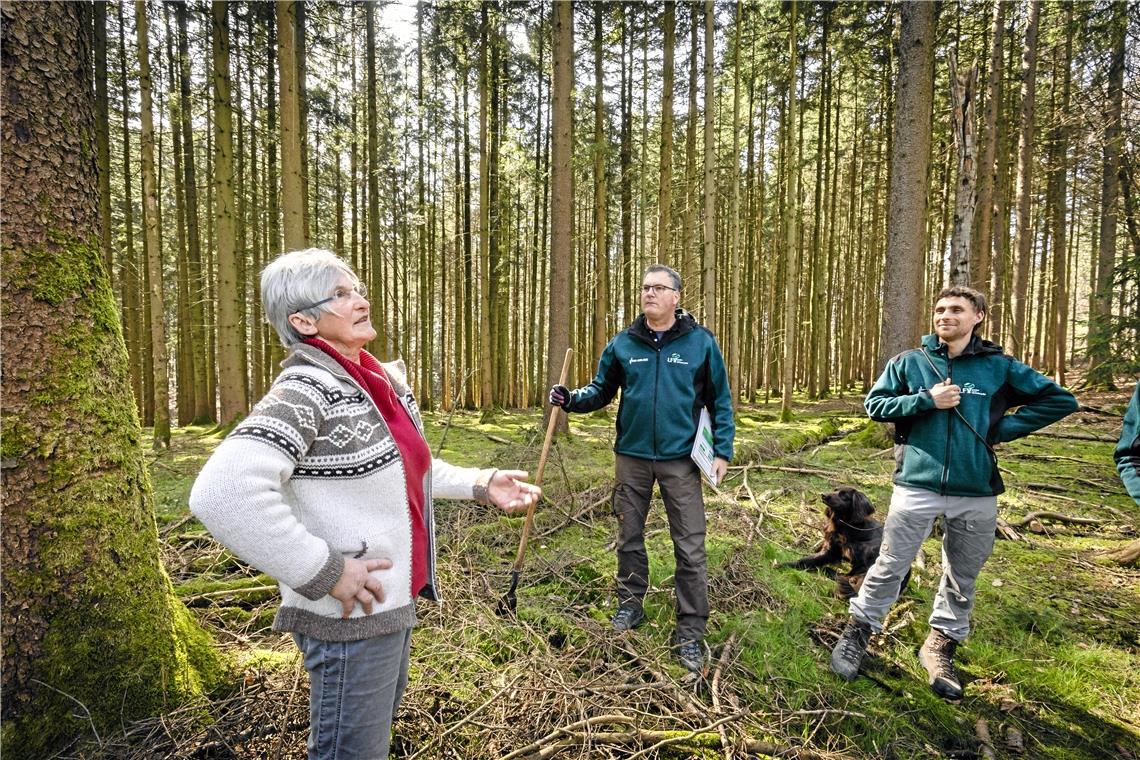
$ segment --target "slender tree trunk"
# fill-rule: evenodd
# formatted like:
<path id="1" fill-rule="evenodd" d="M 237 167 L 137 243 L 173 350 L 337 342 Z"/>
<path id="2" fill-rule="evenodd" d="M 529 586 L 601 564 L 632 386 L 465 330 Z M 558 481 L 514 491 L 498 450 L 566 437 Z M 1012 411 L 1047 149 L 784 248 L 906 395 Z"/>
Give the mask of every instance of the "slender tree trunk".
<path id="1" fill-rule="evenodd" d="M 94 71 L 96 122 L 95 138 L 97 159 L 99 171 L 98 176 L 100 223 L 100 243 L 104 264 L 113 290 L 114 287 L 114 262 L 111 233 L 112 228 L 110 176 L 111 170 L 110 147 L 110 115 L 107 77 L 108 73 L 107 48 L 107 0 L 96 0 L 94 4 Z"/>
<path id="2" fill-rule="evenodd" d="M 1003 67 L 1002 43 L 1004 38 L 1003 17 L 1007 3 L 995 0 L 993 7 L 990 40 L 991 51 L 989 60 L 982 155 L 978 171 L 976 209 L 979 215 L 974 230 L 974 262 L 970 269 L 972 286 L 982 290 L 989 290 L 992 255 L 992 240 L 995 158 L 1000 140 L 997 122 L 1001 104 Z"/>
<path id="3" fill-rule="evenodd" d="M 491 271 L 490 166 L 491 137 L 488 122 L 490 93 L 489 34 L 488 4 L 483 2 L 480 7 L 479 82 L 479 309 L 479 376 L 481 392 L 480 403 L 486 412 L 495 405 L 491 315 L 492 304 L 490 290 Z"/>
<path id="4" fill-rule="evenodd" d="M 663 19 L 664 46 L 663 51 L 663 76 L 659 186 L 659 197 L 658 249 L 657 258 L 659 263 L 670 265 L 671 259 L 673 117 L 675 22 L 675 0 L 665 0 Z"/>
<path id="5" fill-rule="evenodd" d="M 594 245 L 595 279 L 592 336 L 592 360 L 598 362 L 608 340 L 607 318 L 610 311 L 608 279 L 607 227 L 606 209 L 607 205 L 606 165 L 607 146 L 604 126 L 605 108 L 603 96 L 604 86 L 602 58 L 603 53 L 602 42 L 603 28 L 602 24 L 603 4 L 594 4 L 594 55 L 595 69 L 594 92 L 594 135 L 593 158 L 594 182 Z"/>
<path id="6" fill-rule="evenodd" d="M 784 169 L 786 173 L 784 218 L 783 223 L 786 263 L 784 282 L 785 288 L 783 321 L 784 335 L 781 386 L 781 421 L 790 421 L 794 378 L 794 357 L 797 350 L 797 319 L 799 284 L 798 227 L 799 217 L 798 199 L 799 155 L 796 149 L 797 117 L 797 82 L 798 54 L 797 47 L 798 25 L 798 9 L 796 0 L 792 0 L 790 7 L 788 47 L 788 103 L 785 119 Z"/>
<path id="7" fill-rule="evenodd" d="M 366 159 L 368 209 L 366 258 L 368 262 L 371 279 L 369 286 L 373 300 L 379 302 L 386 300 L 380 228 L 379 183 L 379 147 L 376 66 L 375 4 L 369 3 L 365 5 L 366 23 L 366 49 L 365 64 L 366 68 L 367 136 Z M 377 332 L 374 348 L 375 353 L 384 358 L 390 357 L 390 349 L 386 316 L 387 305 L 382 303 L 377 311 L 379 319 L 375 320 Z"/>
<path id="8" fill-rule="evenodd" d="M 215 231 L 217 256 L 217 321 L 218 349 L 217 356 L 221 413 L 219 420 L 223 426 L 231 425 L 245 415 L 249 406 L 245 374 L 241 361 L 242 326 L 239 305 L 240 298 L 235 230 L 233 171 L 232 109 L 230 86 L 229 34 L 228 3 L 223 0 L 214 0 L 211 5 L 212 11 L 214 126 Z"/>
<path id="9" fill-rule="evenodd" d="M 50 757 L 74 749 L 75 738 L 93 728 L 104 736 L 127 723 L 170 709 L 213 685 L 218 666 L 204 636 L 173 594 L 160 560 L 152 499 L 113 292 L 102 259 L 93 88 L 76 71 L 76 62 L 89 60 L 93 37 L 93 6 L 82 3 L 18 3 L 4 6 L 4 74 L 0 88 L 0 185 L 21 191 L 5 194 L 2 297 L 7 318 L 0 355 L 0 399 L 4 420 L 4 517 L 0 530 L 3 723 L 1 752 L 15 760 Z"/>
<path id="10" fill-rule="evenodd" d="M 1112 50 L 1108 73 L 1108 98 L 1105 115 L 1099 231 L 1099 244 L 1097 249 L 1096 284 L 1093 296 L 1088 345 L 1090 367 L 1086 382 L 1096 388 L 1115 389 L 1111 363 L 1113 274 L 1115 265 L 1118 209 L 1120 186 L 1119 177 L 1123 144 L 1122 119 L 1127 5 L 1120 4 L 1113 6 L 1111 22 Z"/>
<path id="11" fill-rule="evenodd" d="M 876 370 L 881 370 L 892 356 L 915 345 L 918 339 L 916 315 L 927 311 L 922 301 L 925 241 L 924 226 L 927 209 L 928 175 L 930 159 L 935 20 L 936 6 L 931 3 L 916 2 L 901 5 L 901 31 L 898 43 L 899 69 L 890 165 L 890 184 L 887 223 L 887 241 L 882 322 Z"/>
<path id="12" fill-rule="evenodd" d="M 281 190 L 280 201 L 283 215 L 284 247 L 286 251 L 298 250 L 307 247 L 308 236 L 305 221 L 305 191 L 303 179 L 302 131 L 298 71 L 297 0 L 276 0 L 276 11 L 278 50 L 280 120 Z"/>
<path id="13" fill-rule="evenodd" d="M 1016 210 L 1015 258 L 1011 288 L 1012 325 L 1010 353 L 1023 359 L 1028 359 L 1029 349 L 1026 339 L 1026 327 L 1029 275 L 1033 244 L 1033 227 L 1031 223 L 1032 179 L 1032 152 L 1034 132 L 1038 20 L 1040 12 L 1040 0 L 1029 0 L 1024 46 L 1022 52 L 1018 160 L 1015 196 Z"/>
<path id="14" fill-rule="evenodd" d="M 152 83 L 149 56 L 148 24 L 144 0 L 136 0 L 135 4 L 140 82 L 140 150 L 143 184 L 143 208 L 147 245 L 147 266 L 149 281 L 150 339 L 154 370 L 154 417 L 153 446 L 157 449 L 170 447 L 169 382 L 164 313 L 163 271 L 157 181 L 154 152 L 155 148 L 152 102 Z"/>
<path id="15" fill-rule="evenodd" d="M 1055 294 L 1052 324 L 1053 351 L 1051 358 L 1056 382 L 1062 385 L 1066 384 L 1068 313 L 1069 307 L 1067 237 L 1068 221 L 1066 215 L 1067 201 L 1066 197 L 1069 129 L 1067 119 L 1070 108 L 1072 53 L 1074 30 L 1072 2 L 1065 4 L 1065 42 L 1061 63 L 1063 67 L 1061 104 L 1056 116 L 1053 144 L 1054 162 L 1050 179 L 1050 197 L 1052 201 L 1053 249 L 1053 278 Z"/>
<path id="16" fill-rule="evenodd" d="M 704 107 L 704 230 L 702 272 L 702 289 L 703 323 L 714 334 L 717 326 L 716 289 L 716 173 L 715 138 L 714 21 L 713 0 L 704 0 L 704 88 L 705 92 Z"/>
<path id="17" fill-rule="evenodd" d="M 956 56 L 951 52 L 949 57 L 952 110 L 952 126 L 958 161 L 954 213 L 954 224 L 951 242 L 950 283 L 954 285 L 969 285 L 972 280 L 970 269 L 972 230 L 977 199 L 976 190 L 976 142 L 975 95 L 979 68 L 974 64 L 965 78 L 958 74 Z"/>
<path id="18" fill-rule="evenodd" d="M 573 12 L 571 3 L 557 2 L 553 5 L 552 55 L 553 70 L 551 126 L 552 137 L 551 184 L 551 244 L 546 379 L 548 387 L 560 381 L 561 358 L 570 345 L 569 327 L 570 305 L 569 275 L 572 264 L 572 227 L 573 204 L 571 178 L 573 66 Z M 557 423 L 561 433 L 568 431 L 564 414 Z M 552 407 L 546 405 L 546 416 L 551 413 Z"/>
<path id="19" fill-rule="evenodd" d="M 685 206 L 682 217 L 681 268 L 683 283 L 687 283 L 692 293 L 698 292 L 699 263 L 700 259 L 695 242 L 698 212 L 697 173 L 696 154 L 698 67 L 698 35 L 700 12 L 700 5 L 694 0 L 690 5 L 690 35 L 688 91 L 688 106 L 686 122 L 685 157 Z"/>
<path id="20" fill-rule="evenodd" d="M 741 37 L 744 31 L 744 4 L 737 5 L 733 47 L 733 145 L 731 171 L 732 192 L 729 219 L 731 230 L 731 260 L 729 271 L 733 274 L 727 279 L 730 292 L 729 323 L 731 331 L 729 346 L 730 383 L 734 393 L 738 395 L 742 387 L 741 376 L 743 347 L 741 339 L 743 322 L 741 308 L 742 275 L 740 229 L 742 220 L 740 210 L 740 175 L 739 166 L 741 117 L 740 113 L 741 67 L 740 55 Z"/>

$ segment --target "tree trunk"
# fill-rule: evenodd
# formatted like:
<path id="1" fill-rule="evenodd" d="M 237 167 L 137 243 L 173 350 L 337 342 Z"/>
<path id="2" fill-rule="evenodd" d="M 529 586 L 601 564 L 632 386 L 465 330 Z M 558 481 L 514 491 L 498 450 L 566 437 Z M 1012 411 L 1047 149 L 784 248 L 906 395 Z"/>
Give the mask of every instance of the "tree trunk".
<path id="1" fill-rule="evenodd" d="M 380 237 L 379 172 L 379 149 L 376 68 L 375 4 L 369 3 L 365 5 L 366 23 L 366 53 L 365 57 L 366 75 L 367 138 L 366 153 L 367 193 L 368 197 L 366 257 L 370 276 L 369 287 L 372 299 L 381 305 L 373 321 L 377 331 L 377 337 L 373 343 L 373 352 L 383 359 L 389 358 L 388 321 L 385 316 L 387 311 L 382 249 Z"/>
<path id="2" fill-rule="evenodd" d="M 673 123 L 674 59 L 675 35 L 675 0 L 666 0 L 664 5 L 663 28 L 664 35 L 661 134 L 659 184 L 659 212 L 657 261 L 662 264 L 671 265 L 671 235 Z"/>
<path id="3" fill-rule="evenodd" d="M 300 116 L 301 110 L 298 75 L 297 0 L 276 0 L 276 25 L 278 41 L 278 50 L 280 121 L 281 185 L 280 201 L 283 215 L 284 249 L 290 251 L 307 248 L 308 235 L 305 220 L 305 195 L 303 177 Z"/>
<path id="4" fill-rule="evenodd" d="M 154 151 L 155 143 L 152 104 L 152 83 L 149 60 L 148 25 L 144 0 L 135 0 L 140 84 L 140 153 L 142 168 L 144 222 L 146 230 L 150 328 L 150 347 L 153 361 L 154 414 L 153 448 L 168 448 L 170 444 L 169 384 L 164 313 L 165 315 L 158 196 Z"/>
<path id="5" fill-rule="evenodd" d="M 694 240 L 696 233 L 698 203 L 697 198 L 696 132 L 698 115 L 697 104 L 698 72 L 698 33 L 700 13 L 700 5 L 695 1 L 691 3 L 688 92 L 688 105 L 686 121 L 685 160 L 685 206 L 682 218 L 681 264 L 680 269 L 683 282 L 688 284 L 691 293 L 698 293 L 699 258 Z"/>
<path id="6" fill-rule="evenodd" d="M 936 7 L 933 3 L 916 2 L 901 5 L 901 29 L 898 45 L 899 68 L 890 164 L 890 181 L 882 322 L 876 371 L 881 371 L 890 357 L 917 344 L 916 315 L 927 312 L 927 305 L 922 303 L 924 254 L 926 247 L 924 230 L 927 208 L 928 176 L 930 159 L 935 21 Z"/>
<path id="7" fill-rule="evenodd" d="M 716 196 L 715 116 L 714 41 L 714 17 L 712 0 L 705 0 L 704 9 L 704 161 L 704 230 L 702 272 L 702 307 L 703 323 L 711 333 L 716 331 Z"/>
<path id="8" fill-rule="evenodd" d="M 92 726 L 103 733 L 175 705 L 208 687 L 219 672 L 205 636 L 175 598 L 161 565 L 150 492 L 114 297 L 101 257 L 93 91 L 74 66 L 92 53 L 92 6 L 79 3 L 23 3 L 4 7 L 4 36 L 0 184 L 21 189 L 4 197 L 3 297 L 8 323 L 0 353 L 4 381 L 0 399 L 4 417 L 4 519 L 2 525 L 3 755 L 17 759 L 53 756 Z M 76 715 L 76 702 L 85 706 L 83 718 Z"/>
<path id="9" fill-rule="evenodd" d="M 976 206 L 978 214 L 977 223 L 974 228 L 974 263 L 971 267 L 971 283 L 973 287 L 984 291 L 989 289 L 992 255 L 992 237 L 995 160 L 999 141 L 998 120 L 1002 96 L 1001 86 L 1003 70 L 1002 42 L 1004 38 L 1003 17 L 1006 3 L 996 0 L 993 4 L 993 13 L 990 35 L 991 54 L 989 62 L 982 155 L 978 171 Z"/>
<path id="10" fill-rule="evenodd" d="M 569 345 L 570 302 L 569 275 L 572 264 L 572 226 L 573 204 L 571 179 L 573 64 L 573 12 L 571 3 L 553 3 L 552 55 L 553 71 L 551 124 L 552 137 L 551 180 L 551 240 L 547 354 L 546 361 L 546 379 L 548 387 L 559 382 L 561 359 Z M 558 421 L 558 430 L 564 434 L 568 429 L 564 414 Z M 546 405 L 547 417 L 553 408 Z"/>
<path id="11" fill-rule="evenodd" d="M 1011 290 L 1011 305 L 1012 317 L 1010 353 L 1024 360 L 1028 359 L 1029 349 L 1026 339 L 1026 321 L 1028 309 L 1028 286 L 1033 244 L 1033 227 L 1031 223 L 1032 179 L 1032 152 L 1034 132 L 1038 20 L 1040 12 L 1040 0 L 1030 0 L 1022 56 L 1018 156 L 1015 196 L 1016 212 L 1014 221 L 1016 228 Z"/>
<path id="12" fill-rule="evenodd" d="M 1053 146 L 1053 165 L 1051 173 L 1049 194 L 1053 211 L 1052 217 L 1053 233 L 1053 279 L 1055 290 L 1054 308 L 1051 321 L 1054 328 L 1052 332 L 1053 350 L 1051 357 L 1055 382 L 1066 385 L 1069 290 L 1068 284 L 1067 231 L 1066 200 L 1069 129 L 1067 119 L 1070 107 L 1072 47 L 1074 31 L 1072 2 L 1065 5 L 1065 43 L 1060 65 L 1064 67 L 1060 110 L 1055 115 Z"/>
<path id="13" fill-rule="evenodd" d="M 605 116 L 603 67 L 602 24 L 603 4 L 597 2 L 594 6 L 594 56 L 595 68 L 594 91 L 594 135 L 593 158 L 594 186 L 594 258 L 595 279 L 592 336 L 592 359 L 594 363 L 598 362 L 609 339 L 607 324 L 610 307 L 608 280 L 606 156 L 608 152 L 604 127 Z"/>
<path id="14" fill-rule="evenodd" d="M 490 157 L 491 141 L 488 126 L 490 91 L 489 36 L 488 3 L 480 3 L 480 32 L 478 74 L 479 79 L 479 237 L 478 281 L 479 287 L 479 367 L 478 374 L 481 391 L 480 403 L 486 413 L 495 404 L 491 314 L 492 304 L 490 291 L 491 269 L 490 170 Z"/>
<path id="15" fill-rule="evenodd" d="M 1115 389 L 1111 363 L 1113 274 L 1115 267 L 1120 168 L 1123 143 L 1122 120 L 1127 5 L 1123 4 L 1113 6 L 1111 25 L 1113 43 L 1108 73 L 1108 100 L 1106 105 L 1103 153 L 1097 273 L 1088 341 L 1088 350 L 1090 365 L 1087 381 L 1094 388 Z"/>
<path id="16" fill-rule="evenodd" d="M 781 384 L 781 421 L 791 421 L 791 410 L 794 381 L 794 357 L 797 350 L 797 318 L 799 286 L 799 269 L 798 236 L 799 209 L 798 205 L 799 155 L 796 149 L 797 117 L 797 84 L 798 52 L 797 48 L 798 10 L 796 0 L 791 1 L 788 46 L 788 105 L 786 109 L 783 160 L 785 175 L 785 203 L 783 225 L 786 266 L 784 280 L 784 308 L 783 319 L 784 337 Z"/>
<path id="17" fill-rule="evenodd" d="M 976 142 L 975 95 L 979 68 L 974 64 L 965 78 L 958 74 L 956 58 L 952 51 L 949 55 L 952 113 L 952 126 L 958 161 L 949 280 L 952 285 L 969 285 L 972 281 L 970 269 L 972 230 L 977 199 L 976 190 Z"/>
<path id="18" fill-rule="evenodd" d="M 100 241 L 103 260 L 112 288 L 114 288 L 114 261 L 111 236 L 112 228 L 110 175 L 111 171 L 110 148 L 110 118 L 107 77 L 108 73 L 107 54 L 107 0 L 96 0 L 94 4 L 94 71 L 96 122 L 96 150 L 98 165 L 100 228 Z"/>
<path id="19" fill-rule="evenodd" d="M 243 329 L 239 307 L 240 296 L 235 230 L 233 167 L 232 113 L 230 81 L 228 1 L 214 0 L 212 10 L 214 129 L 215 228 L 217 259 L 217 353 L 219 394 L 221 411 L 219 421 L 224 426 L 231 425 L 247 413 L 249 405 L 244 367 L 241 360 Z"/>
<path id="20" fill-rule="evenodd" d="M 743 348 L 741 339 L 743 318 L 741 307 L 742 272 L 740 230 L 741 225 L 740 204 L 740 175 L 739 166 L 741 117 L 740 113 L 741 67 L 740 55 L 741 37 L 744 31 L 743 15 L 745 5 L 737 5 L 733 47 L 733 145 L 731 169 L 732 188 L 729 221 L 731 228 L 731 262 L 728 270 L 732 273 L 728 280 L 730 295 L 729 322 L 731 329 L 729 348 L 730 384 L 734 394 L 739 394 L 741 387 L 741 373 Z"/>

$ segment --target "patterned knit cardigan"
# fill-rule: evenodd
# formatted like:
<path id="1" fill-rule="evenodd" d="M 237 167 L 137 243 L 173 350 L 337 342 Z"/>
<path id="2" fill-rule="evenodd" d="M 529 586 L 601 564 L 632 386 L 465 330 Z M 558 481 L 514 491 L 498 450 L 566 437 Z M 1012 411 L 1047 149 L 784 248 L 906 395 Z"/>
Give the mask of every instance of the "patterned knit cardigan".
<path id="1" fill-rule="evenodd" d="M 282 603 L 274 622 L 274 630 L 296 632 L 326 641 L 354 641 L 407 629 L 417 622 L 411 588 L 412 531 L 402 463 L 397 446 L 372 399 L 332 358 L 312 346 L 295 345 L 273 387 L 213 453 L 196 480 L 190 498 L 191 509 L 213 536 L 240 558 L 279 581 Z M 434 458 L 424 481 L 425 503 L 424 521 L 428 531 L 428 584 L 421 595 L 437 600 L 432 497 L 471 499 L 477 479 L 490 471 L 456 467 Z M 383 584 L 385 600 L 366 616 L 359 603 L 349 618 L 343 620 L 341 603 L 328 594 L 342 575 L 345 558 L 390 558 L 393 568 L 372 572 Z M 403 361 L 382 365 L 396 393 L 422 432 L 422 421 L 407 382 Z"/>

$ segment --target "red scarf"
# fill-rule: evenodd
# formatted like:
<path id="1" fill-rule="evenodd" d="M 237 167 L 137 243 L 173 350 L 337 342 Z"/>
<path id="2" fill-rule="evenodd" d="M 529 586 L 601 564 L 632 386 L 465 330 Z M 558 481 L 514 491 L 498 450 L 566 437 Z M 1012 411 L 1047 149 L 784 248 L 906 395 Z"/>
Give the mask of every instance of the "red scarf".
<path id="1" fill-rule="evenodd" d="M 328 343 L 318 338 L 305 338 L 305 343 L 321 350 L 336 360 L 368 394 L 378 409 L 400 452 L 405 478 L 407 500 L 412 531 L 412 555 L 411 594 L 414 599 L 427 583 L 427 562 L 428 540 L 425 518 L 425 498 L 423 484 L 431 462 L 431 455 L 428 446 L 407 409 L 402 405 L 379 362 L 369 353 L 362 349 L 359 364 L 346 357 Z"/>

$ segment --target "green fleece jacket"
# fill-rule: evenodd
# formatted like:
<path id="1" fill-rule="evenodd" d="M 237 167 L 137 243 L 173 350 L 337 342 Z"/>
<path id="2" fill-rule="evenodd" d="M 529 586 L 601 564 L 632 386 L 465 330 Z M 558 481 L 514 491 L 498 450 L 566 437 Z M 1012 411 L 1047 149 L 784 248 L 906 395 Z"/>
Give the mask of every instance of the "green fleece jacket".
<path id="1" fill-rule="evenodd" d="M 732 459 L 735 428 L 731 396 L 724 360 L 713 335 L 686 312 L 677 309 L 675 324 L 658 339 L 647 326 L 644 315 L 640 315 L 631 326 L 614 337 L 603 351 L 596 375 L 590 384 L 571 392 L 567 412 L 590 412 L 606 406 L 620 389 L 615 451 L 620 454 L 650 460 L 677 459 L 690 456 L 702 407 L 709 410 L 712 426 L 715 455 L 728 461 Z"/>
<path id="2" fill-rule="evenodd" d="M 995 495 L 1005 491 L 991 445 L 1017 439 L 1064 417 L 1079 408 L 1074 396 L 1045 376 L 1002 352 L 1000 346 L 975 336 L 960 355 L 950 360 L 947 346 L 934 335 L 926 335 L 919 348 L 906 351 L 892 358 L 865 400 L 865 408 L 873 420 L 895 424 L 896 460 L 894 483 L 948 495 L 969 496 Z M 947 378 L 961 388 L 960 405 L 954 409 L 938 410 L 928 389 Z M 1005 412 L 1018 406 L 1012 415 Z"/>
<path id="3" fill-rule="evenodd" d="M 1114 457 L 1118 471 L 1126 489 L 1139 506 L 1140 504 L 1140 382 L 1138 382 L 1124 416 L 1121 436 L 1114 452 Z"/>

